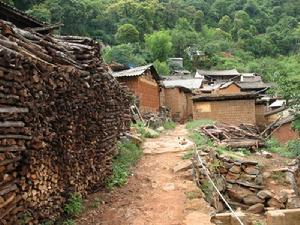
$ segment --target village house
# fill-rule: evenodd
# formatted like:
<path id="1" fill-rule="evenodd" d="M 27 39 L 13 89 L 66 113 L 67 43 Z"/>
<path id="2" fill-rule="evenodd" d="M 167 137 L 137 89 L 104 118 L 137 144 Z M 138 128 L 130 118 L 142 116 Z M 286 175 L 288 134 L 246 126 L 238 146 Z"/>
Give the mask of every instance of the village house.
<path id="1" fill-rule="evenodd" d="M 257 95 L 250 93 L 231 93 L 229 94 L 204 94 L 192 97 L 193 105 L 193 119 L 197 120 L 204 119 L 209 119 L 230 124 L 237 125 L 243 123 L 256 124 L 255 111 L 255 100 L 257 97 Z"/>
<path id="2" fill-rule="evenodd" d="M 240 78 L 241 74 L 235 69 L 231 69 L 233 70 L 197 70 L 195 76 L 195 78 L 203 78 L 207 80 L 210 83 L 218 82 L 216 83 L 227 81 L 240 81 Z"/>
<path id="3" fill-rule="evenodd" d="M 160 105 L 160 89 L 159 82 L 160 78 L 157 72 L 152 64 L 144 66 L 137 67 L 112 73 L 115 78 L 121 83 L 127 86 L 134 94 L 137 98 L 138 107 L 142 114 L 148 112 L 158 112 Z"/>
<path id="4" fill-rule="evenodd" d="M 163 87 L 161 91 L 161 103 L 166 106 L 169 107 L 173 120 L 177 122 L 183 122 L 192 117 L 192 98 L 193 94 L 192 91 L 201 87 L 202 83 L 202 79 L 184 79 L 180 80 L 166 80 L 162 81 Z"/>

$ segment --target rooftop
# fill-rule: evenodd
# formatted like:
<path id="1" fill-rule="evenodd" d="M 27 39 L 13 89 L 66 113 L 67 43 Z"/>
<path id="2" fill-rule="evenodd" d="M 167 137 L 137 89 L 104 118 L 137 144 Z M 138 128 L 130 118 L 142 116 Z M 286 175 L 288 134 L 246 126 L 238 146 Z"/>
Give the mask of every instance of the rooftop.
<path id="1" fill-rule="evenodd" d="M 252 99 L 256 99 L 257 95 L 252 93 L 233 93 L 229 94 L 208 94 L 200 95 L 192 97 L 192 100 L 196 102 L 199 101 L 216 101 L 231 100 L 235 100 Z"/>
<path id="2" fill-rule="evenodd" d="M 152 71 L 152 75 L 153 73 L 155 79 L 158 80 L 160 79 L 157 73 L 157 72 L 154 67 L 153 64 L 151 64 L 147 65 L 133 68 L 127 70 L 123 70 L 118 72 L 113 72 L 112 75 L 117 78 L 120 77 L 129 77 L 140 76 L 144 74 L 146 72 L 144 71 L 150 70 Z"/>
<path id="3" fill-rule="evenodd" d="M 0 19 L 8 21 L 14 24 L 18 27 L 23 29 L 24 28 L 32 28 L 43 27 L 47 25 L 47 24 L 37 20 L 24 12 L 4 2 L 0 1 Z"/>
<path id="4" fill-rule="evenodd" d="M 180 79 L 178 80 L 165 80 L 162 82 L 165 88 L 184 87 L 182 88 L 193 89 L 197 89 L 201 87 L 202 83 L 202 79 Z"/>
<path id="5" fill-rule="evenodd" d="M 197 71 L 196 75 L 199 76 L 238 76 L 242 75 L 235 69 L 231 69 L 233 70 L 197 70 Z"/>

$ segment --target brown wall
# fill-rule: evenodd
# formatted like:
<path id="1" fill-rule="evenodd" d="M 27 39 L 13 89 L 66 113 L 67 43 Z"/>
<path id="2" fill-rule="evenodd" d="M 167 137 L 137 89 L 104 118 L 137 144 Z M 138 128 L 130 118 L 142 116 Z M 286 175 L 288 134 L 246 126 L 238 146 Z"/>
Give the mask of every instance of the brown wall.
<path id="1" fill-rule="evenodd" d="M 217 89 L 215 92 L 219 94 L 227 94 L 236 93 L 240 93 L 241 91 L 239 87 L 235 84 L 234 83 L 225 88 L 221 89 Z"/>
<path id="2" fill-rule="evenodd" d="M 151 79 L 151 74 L 146 74 L 142 76 L 126 77 L 118 78 L 118 81 L 126 85 L 139 99 L 139 108 L 141 112 L 141 113 L 150 112 L 157 112 L 159 109 L 160 104 L 159 87 L 156 81 L 152 78 Z"/>
<path id="3" fill-rule="evenodd" d="M 182 122 L 187 121 L 188 117 L 192 115 L 192 107 L 191 94 L 188 94 L 182 91 L 178 88 L 167 88 L 169 89 L 164 89 L 165 101 L 165 105 L 170 108 L 172 119 L 177 122 Z"/>
<path id="4" fill-rule="evenodd" d="M 262 104 L 256 104 L 255 107 L 255 111 L 256 121 L 257 125 L 262 126 L 269 124 L 269 123 L 265 116 L 264 115 L 265 111 L 266 113 L 266 106 Z"/>
<path id="5" fill-rule="evenodd" d="M 194 102 L 193 107 L 193 119 L 209 119 L 230 124 L 234 124 L 237 125 L 241 123 L 247 123 L 254 124 L 256 123 L 255 116 L 255 100 L 225 100 L 223 101 L 214 101 Z"/>
<path id="6" fill-rule="evenodd" d="M 276 138 L 280 143 L 285 143 L 291 140 L 293 140 L 299 138 L 299 133 L 295 132 L 291 127 L 291 123 L 287 123 L 278 128 L 273 132 L 272 137 Z"/>

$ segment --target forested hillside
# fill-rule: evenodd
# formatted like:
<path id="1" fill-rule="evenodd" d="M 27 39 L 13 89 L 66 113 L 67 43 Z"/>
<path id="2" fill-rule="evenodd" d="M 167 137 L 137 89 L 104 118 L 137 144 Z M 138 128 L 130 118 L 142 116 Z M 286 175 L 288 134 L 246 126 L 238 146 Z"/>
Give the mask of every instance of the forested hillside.
<path id="1" fill-rule="evenodd" d="M 263 74 L 266 80 L 276 80 L 286 74 L 293 79 L 300 79 L 300 0 L 164 0 L 160 1 L 156 0 L 26 0 L 7 0 L 18 8 L 26 11 L 38 19 L 51 23 L 57 23 L 62 22 L 64 25 L 59 32 L 63 34 L 84 35 L 91 36 L 100 40 L 109 47 L 105 49 L 105 58 L 108 63 L 113 60 L 132 65 L 137 65 L 154 62 L 162 74 L 168 74 L 166 63 L 167 57 L 184 57 L 185 68 L 192 69 L 196 67 L 226 69 L 236 68 L 245 72 L 257 72 Z"/>

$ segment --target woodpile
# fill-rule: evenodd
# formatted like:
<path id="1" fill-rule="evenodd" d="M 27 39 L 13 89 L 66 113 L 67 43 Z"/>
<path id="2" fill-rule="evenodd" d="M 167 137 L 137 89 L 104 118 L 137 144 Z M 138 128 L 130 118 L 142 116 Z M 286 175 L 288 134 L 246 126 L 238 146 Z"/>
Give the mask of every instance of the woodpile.
<path id="1" fill-rule="evenodd" d="M 0 94 L 1 98 L 0 115 L 0 224 L 19 224 L 15 221 L 22 220 L 22 224 L 36 224 L 45 219 L 56 218 L 62 211 L 63 205 L 71 192 L 80 192 L 83 196 L 100 188 L 111 173 L 111 161 L 116 152 L 116 142 L 121 132 L 128 130 L 130 123 L 130 101 L 129 95 L 109 73 L 100 56 L 100 45 L 92 39 L 72 36 L 65 37 L 42 35 L 30 30 L 22 30 L 7 22 L 0 20 Z"/>
<path id="2" fill-rule="evenodd" d="M 215 124 L 213 125 L 209 125 L 201 127 L 199 131 L 201 134 L 205 135 L 220 145 L 224 145 L 231 148 L 256 148 L 261 147 L 265 145 L 264 139 L 260 137 L 260 134 L 258 130 L 254 125 L 246 124 L 242 124 L 238 126 L 223 124 Z"/>

